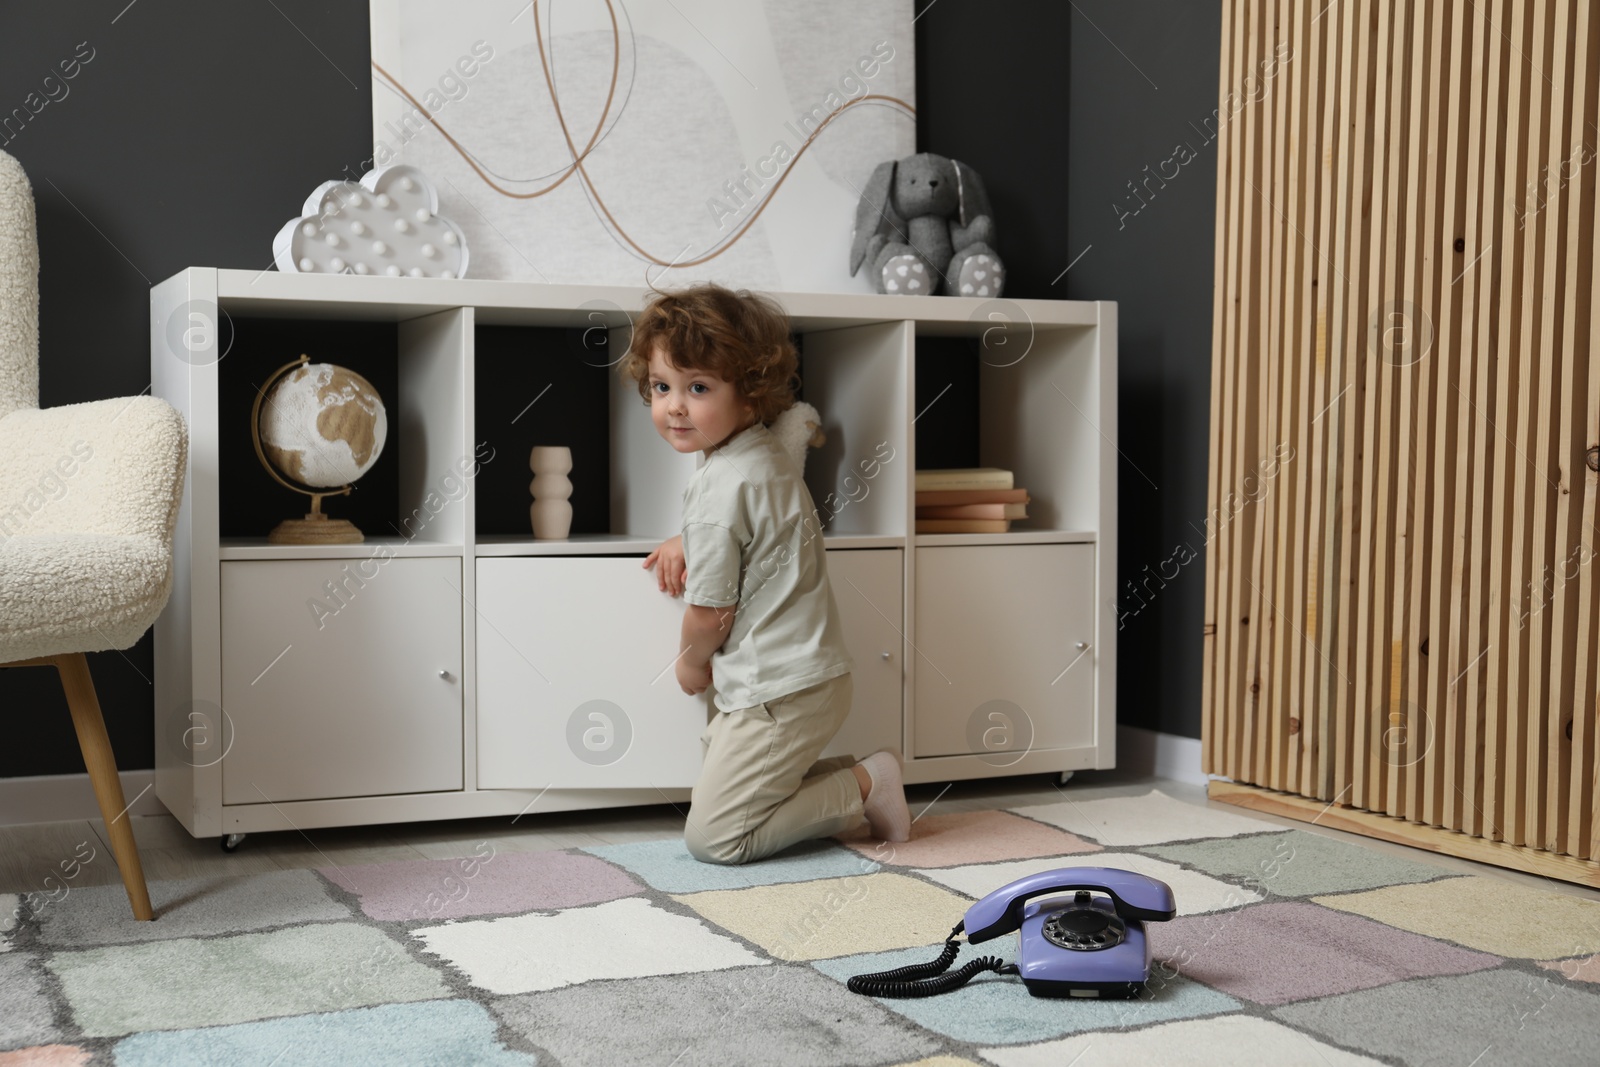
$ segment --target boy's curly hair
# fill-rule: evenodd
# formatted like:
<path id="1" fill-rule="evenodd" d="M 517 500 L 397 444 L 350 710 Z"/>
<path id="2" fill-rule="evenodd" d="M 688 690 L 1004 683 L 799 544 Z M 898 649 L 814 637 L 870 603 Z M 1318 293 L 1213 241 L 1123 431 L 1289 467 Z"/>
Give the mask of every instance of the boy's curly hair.
<path id="1" fill-rule="evenodd" d="M 649 356 L 658 346 L 675 367 L 703 371 L 735 385 L 741 399 L 751 404 L 758 421 L 765 424 L 793 405 L 799 384 L 797 351 L 791 339 L 788 318 L 772 298 L 743 289 L 734 291 L 711 282 L 672 292 L 663 292 L 649 303 L 633 327 L 631 346 L 620 367 L 635 380 L 640 396 L 649 404 Z"/>

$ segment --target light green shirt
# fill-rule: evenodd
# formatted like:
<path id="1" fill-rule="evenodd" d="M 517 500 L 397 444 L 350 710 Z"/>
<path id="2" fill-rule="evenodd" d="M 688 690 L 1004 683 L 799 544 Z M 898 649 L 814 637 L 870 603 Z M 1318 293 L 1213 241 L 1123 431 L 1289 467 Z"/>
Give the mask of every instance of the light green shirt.
<path id="1" fill-rule="evenodd" d="M 738 606 L 730 634 L 711 660 L 714 703 L 724 712 L 753 706 L 852 671 L 854 664 L 844 645 L 842 628 L 827 573 L 822 533 L 810 493 L 786 451 L 767 427 L 758 423 L 732 436 L 694 473 L 684 493 L 683 534 L 686 574 L 684 601 L 707 607 Z"/>

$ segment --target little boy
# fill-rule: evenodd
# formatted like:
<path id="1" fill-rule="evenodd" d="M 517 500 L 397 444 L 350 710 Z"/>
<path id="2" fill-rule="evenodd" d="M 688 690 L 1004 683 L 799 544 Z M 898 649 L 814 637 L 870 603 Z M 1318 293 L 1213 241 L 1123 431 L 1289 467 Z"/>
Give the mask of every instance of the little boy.
<path id="1" fill-rule="evenodd" d="M 875 836 L 892 842 L 909 840 L 910 824 L 898 755 L 882 750 L 857 763 L 851 756 L 817 759 L 850 713 L 852 670 L 827 574 L 822 538 L 805 534 L 815 506 L 797 468 L 766 424 L 794 402 L 797 360 L 785 315 L 769 298 L 708 284 L 657 297 L 639 317 L 624 368 L 634 378 L 660 435 L 679 453 L 700 452 L 706 457 L 684 492 L 683 531 L 650 554 L 643 566 L 654 567 L 660 589 L 687 600 L 675 674 L 686 694 L 713 690 L 717 713 L 701 737 L 707 748 L 701 776 L 693 790 L 685 837 L 689 853 L 707 863 L 736 864 L 764 858 L 797 842 L 854 829 L 864 816 Z"/>

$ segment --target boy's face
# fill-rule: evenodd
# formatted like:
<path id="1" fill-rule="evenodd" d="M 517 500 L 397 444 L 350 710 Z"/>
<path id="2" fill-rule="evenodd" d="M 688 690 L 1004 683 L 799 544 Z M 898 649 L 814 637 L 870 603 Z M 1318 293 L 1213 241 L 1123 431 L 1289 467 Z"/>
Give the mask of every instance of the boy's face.
<path id="1" fill-rule="evenodd" d="M 659 433 L 678 452 L 704 451 L 707 455 L 729 437 L 753 424 L 755 415 L 752 406 L 741 399 L 735 386 L 704 371 L 686 370 L 673 366 L 658 346 L 651 354 L 649 364 L 649 385 L 652 419 Z"/>

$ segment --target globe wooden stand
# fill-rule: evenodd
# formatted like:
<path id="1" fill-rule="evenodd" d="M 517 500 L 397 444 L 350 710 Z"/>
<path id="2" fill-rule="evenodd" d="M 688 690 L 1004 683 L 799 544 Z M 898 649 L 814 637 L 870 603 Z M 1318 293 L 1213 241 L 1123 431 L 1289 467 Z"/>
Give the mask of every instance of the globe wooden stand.
<path id="1" fill-rule="evenodd" d="M 305 515 L 303 519 L 287 519 L 280 522 L 269 534 L 268 541 L 275 544 L 318 545 L 360 543 L 364 542 L 364 535 L 354 524 L 344 519 L 332 518 L 321 512 L 321 498 L 325 495 L 348 495 L 349 487 L 336 494 L 313 494 L 313 510 Z"/>

